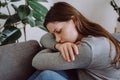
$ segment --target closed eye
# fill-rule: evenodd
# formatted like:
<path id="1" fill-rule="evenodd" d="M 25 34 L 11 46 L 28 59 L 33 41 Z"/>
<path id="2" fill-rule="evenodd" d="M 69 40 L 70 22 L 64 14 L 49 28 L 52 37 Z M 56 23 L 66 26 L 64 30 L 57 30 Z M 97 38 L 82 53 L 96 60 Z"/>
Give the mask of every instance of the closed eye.
<path id="1" fill-rule="evenodd" d="M 61 29 L 57 30 L 56 28 L 55 32 L 57 33 L 61 33 Z"/>

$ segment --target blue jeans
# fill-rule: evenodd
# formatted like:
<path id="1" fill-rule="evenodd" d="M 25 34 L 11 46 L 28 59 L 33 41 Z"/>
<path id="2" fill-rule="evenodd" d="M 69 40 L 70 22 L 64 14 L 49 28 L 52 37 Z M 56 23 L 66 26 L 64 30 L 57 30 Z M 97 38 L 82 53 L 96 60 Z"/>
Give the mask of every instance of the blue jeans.
<path id="1" fill-rule="evenodd" d="M 33 74 L 28 80 L 69 80 L 69 79 L 66 73 L 64 72 L 66 71 L 60 71 L 62 70 L 58 71 L 46 70 L 42 71 L 37 71 L 34 73 Z"/>

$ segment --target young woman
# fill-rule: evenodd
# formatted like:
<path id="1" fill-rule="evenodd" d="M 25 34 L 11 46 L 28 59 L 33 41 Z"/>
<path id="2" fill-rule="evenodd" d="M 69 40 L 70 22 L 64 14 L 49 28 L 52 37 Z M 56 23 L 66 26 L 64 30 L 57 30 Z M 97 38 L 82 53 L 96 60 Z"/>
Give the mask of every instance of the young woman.
<path id="1" fill-rule="evenodd" d="M 120 42 L 117 40 L 107 31 L 100 25 L 90 21 L 84 17 L 81 13 L 69 4 L 64 2 L 59 2 L 54 4 L 48 12 L 45 18 L 44 26 L 48 29 L 49 33 L 45 34 L 41 39 L 41 43 L 46 49 L 43 50 L 34 57 L 32 64 L 36 69 L 43 70 L 43 72 L 40 71 L 36 78 L 39 78 L 36 80 L 69 80 L 69 75 L 63 70 L 68 70 L 75 69 L 78 75 L 78 80 L 120 80 Z M 53 79 L 49 79 L 50 78 L 50 76 L 55 76 L 51 78 Z M 72 74 L 71 76 L 75 74 L 70 73 Z M 45 77 L 48 78 L 48 79 L 45 79 Z M 62 72 L 62 74 L 59 73 Z M 72 79 L 75 80 L 77 79 Z"/>

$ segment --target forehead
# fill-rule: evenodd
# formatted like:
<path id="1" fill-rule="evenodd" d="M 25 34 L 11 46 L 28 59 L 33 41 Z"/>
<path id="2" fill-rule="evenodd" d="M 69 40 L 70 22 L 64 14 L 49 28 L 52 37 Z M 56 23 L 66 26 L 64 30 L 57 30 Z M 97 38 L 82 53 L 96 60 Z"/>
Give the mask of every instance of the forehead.
<path id="1" fill-rule="evenodd" d="M 50 33 L 51 32 L 52 33 L 56 27 L 56 26 L 55 22 L 51 22 L 46 25 L 46 26 Z"/>

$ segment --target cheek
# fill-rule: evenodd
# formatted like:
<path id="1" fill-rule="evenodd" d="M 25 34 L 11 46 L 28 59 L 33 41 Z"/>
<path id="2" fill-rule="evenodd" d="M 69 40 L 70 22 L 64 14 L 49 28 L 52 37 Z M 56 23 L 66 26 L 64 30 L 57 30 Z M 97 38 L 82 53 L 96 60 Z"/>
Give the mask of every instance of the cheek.
<path id="1" fill-rule="evenodd" d="M 64 31 L 62 38 L 63 39 L 66 41 L 75 42 L 77 38 L 77 32 L 73 29 L 66 29 L 68 30 Z"/>

